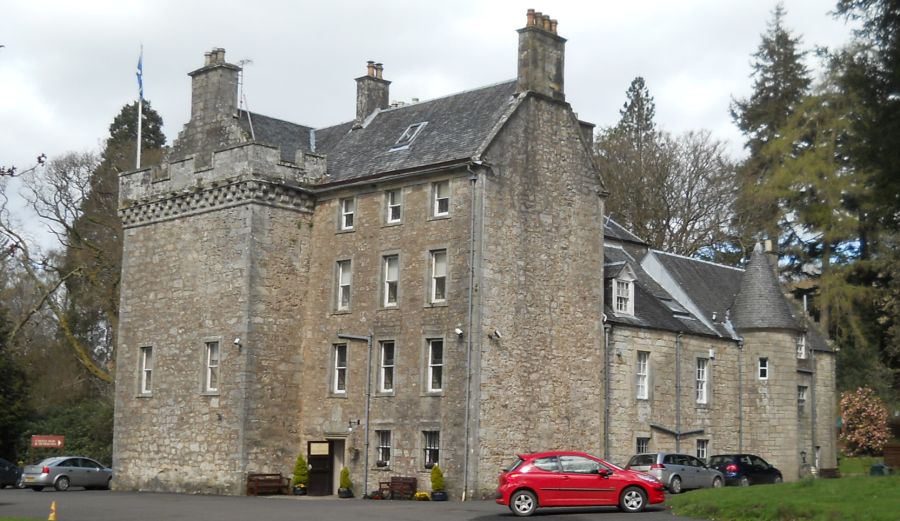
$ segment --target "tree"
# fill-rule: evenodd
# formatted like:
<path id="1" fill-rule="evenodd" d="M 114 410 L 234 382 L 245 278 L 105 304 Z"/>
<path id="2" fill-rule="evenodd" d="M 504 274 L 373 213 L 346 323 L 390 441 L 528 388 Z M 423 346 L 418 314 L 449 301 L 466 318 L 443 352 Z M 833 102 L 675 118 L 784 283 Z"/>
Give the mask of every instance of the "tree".
<path id="1" fill-rule="evenodd" d="M 845 444 L 845 450 L 848 455 L 879 455 L 891 437 L 888 421 L 888 411 L 883 402 L 871 388 L 861 387 L 852 392 L 848 391 L 841 394 L 840 402 L 843 426 L 840 438 Z"/>
<path id="2" fill-rule="evenodd" d="M 750 251 L 762 232 L 768 238 L 777 239 L 780 231 L 776 220 L 777 210 L 773 201 L 759 194 L 759 187 L 765 183 L 777 161 L 762 153 L 764 147 L 780 136 L 780 130 L 796 109 L 808 91 L 811 82 L 808 70 L 803 63 L 805 52 L 799 50 L 801 38 L 792 36 L 784 24 L 785 10 L 780 2 L 775 8 L 752 63 L 753 92 L 749 98 L 733 100 L 731 111 L 732 118 L 747 139 L 745 147 L 750 154 L 738 170 L 741 188 L 736 205 L 736 242 L 746 254 Z"/>
<path id="3" fill-rule="evenodd" d="M 4 308 L 0 306 L 0 405 L 0 454 L 12 459 L 18 458 L 17 444 L 18 438 L 30 413 L 28 402 L 28 382 L 24 370 L 8 344 L 7 330 L 9 326 Z"/>
<path id="4" fill-rule="evenodd" d="M 653 117 L 655 110 L 653 100 L 642 78 L 636 78 L 627 91 L 628 100 L 620 112 L 621 118 L 617 125 L 600 131 L 594 149 L 596 159 L 608 188 L 613 195 L 609 200 L 608 209 L 611 216 L 655 247 L 681 254 L 714 257 L 727 237 L 736 187 L 734 165 L 726 156 L 723 143 L 712 138 L 708 131 L 689 132 L 677 137 L 656 129 Z"/>

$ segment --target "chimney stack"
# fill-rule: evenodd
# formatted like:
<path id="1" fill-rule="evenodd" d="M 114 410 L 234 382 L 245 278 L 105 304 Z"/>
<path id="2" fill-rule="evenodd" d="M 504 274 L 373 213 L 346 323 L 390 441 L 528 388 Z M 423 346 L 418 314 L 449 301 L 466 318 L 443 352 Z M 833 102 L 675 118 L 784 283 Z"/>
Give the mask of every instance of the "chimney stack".
<path id="1" fill-rule="evenodd" d="M 215 48 L 208 52 L 204 53 L 204 66 L 190 73 L 192 80 L 192 91 L 191 120 L 198 120 L 211 121 L 224 118 L 231 118 L 235 113 L 237 109 L 238 77 L 241 68 L 225 62 L 225 48 Z"/>
<path id="2" fill-rule="evenodd" d="M 361 127 L 366 118 L 372 114 L 376 109 L 385 109 L 389 107 L 389 86 L 391 82 L 383 79 L 383 64 L 372 61 L 367 61 L 367 75 L 355 79 L 357 86 L 357 95 L 355 128 Z"/>
<path id="3" fill-rule="evenodd" d="M 517 92 L 530 91 L 562 101 L 565 101 L 564 86 L 564 50 L 566 40 L 557 35 L 557 20 L 551 19 L 549 15 L 529 9 L 526 15 L 526 26 L 518 30 L 519 38 Z"/>

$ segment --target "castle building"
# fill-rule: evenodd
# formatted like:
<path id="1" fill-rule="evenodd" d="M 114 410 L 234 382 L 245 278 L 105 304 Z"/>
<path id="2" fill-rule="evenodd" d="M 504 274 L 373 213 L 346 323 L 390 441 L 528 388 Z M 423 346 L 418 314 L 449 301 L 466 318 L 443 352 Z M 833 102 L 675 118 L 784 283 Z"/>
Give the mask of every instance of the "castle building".
<path id="1" fill-rule="evenodd" d="M 766 254 L 757 252 L 745 271 L 657 252 L 604 216 L 606 190 L 591 156 L 593 125 L 579 120 L 564 97 L 564 39 L 557 34 L 555 19 L 530 10 L 519 36 L 517 79 L 428 101 L 391 105 L 382 65 L 371 62 L 357 82 L 356 118 L 339 125 L 317 129 L 241 110 L 236 102 L 240 67 L 226 62 L 224 49 L 213 49 L 192 77 L 191 116 L 163 164 L 120 175 L 120 212 L 125 230 L 117 368 L 114 450 L 115 488 L 133 490 L 243 494 L 247 473 L 291 472 L 298 453 L 310 461 L 310 494 L 334 494 L 341 467 L 349 468 L 358 496 L 394 476 L 414 476 L 427 491 L 431 465 L 441 465 L 451 497 L 484 498 L 494 491 L 498 470 L 518 453 L 544 449 L 581 449 L 622 463 L 637 449 L 759 453 L 781 468 L 798 470 L 802 451 L 833 467 L 834 361 L 830 349 L 781 294 Z"/>

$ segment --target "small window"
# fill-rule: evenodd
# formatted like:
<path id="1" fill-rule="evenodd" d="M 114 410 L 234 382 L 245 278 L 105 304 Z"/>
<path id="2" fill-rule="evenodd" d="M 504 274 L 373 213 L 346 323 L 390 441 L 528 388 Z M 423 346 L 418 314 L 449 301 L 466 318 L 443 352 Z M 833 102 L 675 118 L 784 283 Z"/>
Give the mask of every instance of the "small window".
<path id="1" fill-rule="evenodd" d="M 613 281 L 614 287 L 614 297 L 616 313 L 630 315 L 634 315 L 633 282 L 629 280 L 616 279 Z"/>
<path id="2" fill-rule="evenodd" d="M 384 268 L 383 269 L 384 274 L 383 293 L 383 307 L 396 307 L 398 303 L 399 264 L 399 255 L 390 255 L 383 257 Z"/>
<path id="3" fill-rule="evenodd" d="M 432 184 L 432 193 L 433 197 L 432 204 L 432 216 L 439 217 L 448 216 L 450 208 L 450 183 L 448 179 L 444 181 L 436 182 Z"/>
<path id="4" fill-rule="evenodd" d="M 636 397 L 639 399 L 648 399 L 649 395 L 649 352 L 637 351 L 637 357 L 636 380 Z"/>
<path id="5" fill-rule="evenodd" d="M 435 250 L 430 253 L 431 261 L 431 275 L 430 298 L 430 303 L 442 303 L 446 302 L 447 259 L 447 250 Z"/>
<path id="6" fill-rule="evenodd" d="M 399 150 L 408 147 L 415 139 L 427 124 L 427 121 L 410 125 L 403 133 L 390 150 Z"/>
<path id="7" fill-rule="evenodd" d="M 808 386 L 798 386 L 798 401 L 797 399 L 799 413 L 804 413 L 807 400 Z"/>
<path id="8" fill-rule="evenodd" d="M 350 309 L 351 289 L 352 276 L 351 269 L 351 260 L 343 260 L 337 262 L 337 278 L 338 282 L 337 286 L 336 309 L 340 311 L 345 311 Z"/>
<path id="9" fill-rule="evenodd" d="M 769 376 L 769 359 L 764 357 L 759 358 L 758 371 L 758 378 L 761 380 L 767 380 Z"/>
<path id="10" fill-rule="evenodd" d="M 381 346 L 380 392 L 392 392 L 394 388 L 395 349 L 395 345 L 393 341 L 382 341 Z"/>
<path id="11" fill-rule="evenodd" d="M 390 190 L 385 193 L 386 221 L 388 224 L 400 223 L 402 214 L 401 191 L 399 188 L 394 190 Z"/>
<path id="12" fill-rule="evenodd" d="M 645 437 L 638 437 L 636 440 L 636 452 L 640 454 L 641 453 L 645 453 L 649 452 L 649 443 L 650 439 Z"/>
<path id="13" fill-rule="evenodd" d="M 140 394 L 150 394 L 151 391 L 153 363 L 152 352 L 153 348 L 149 346 L 140 348 Z"/>
<path id="14" fill-rule="evenodd" d="M 424 463 L 425 468 L 431 468 L 435 465 L 439 464 L 440 446 L 440 431 L 423 431 Z"/>
<path id="15" fill-rule="evenodd" d="M 797 337 L 797 359 L 806 359 L 808 355 L 807 351 L 806 334 L 802 334 Z"/>
<path id="16" fill-rule="evenodd" d="M 538 458 L 532 461 L 532 465 L 536 468 L 546 471 L 551 472 L 559 472 L 560 470 L 558 458 L 559 457 L 553 456 L 552 457 Z"/>
<path id="17" fill-rule="evenodd" d="M 708 364 L 709 360 L 705 358 L 697 358 L 696 377 L 696 402 L 699 404 L 707 404 Z"/>
<path id="18" fill-rule="evenodd" d="M 703 461 L 705 461 L 707 457 L 708 453 L 709 440 L 705 439 L 697 439 L 696 442 L 696 457 Z"/>
<path id="19" fill-rule="evenodd" d="M 205 355 L 205 375 L 204 390 L 207 392 L 213 392 L 218 391 L 219 385 L 219 342 L 214 341 L 205 343 L 206 350 Z"/>
<path id="20" fill-rule="evenodd" d="M 355 201 L 353 198 L 340 199 L 340 230 L 352 230 L 354 227 Z"/>
<path id="21" fill-rule="evenodd" d="M 347 344 L 337 344 L 333 346 L 333 392 L 336 394 L 346 394 L 347 388 Z"/>
<path id="22" fill-rule="evenodd" d="M 443 361 L 443 339 L 427 339 L 428 349 L 428 355 L 427 390 L 430 392 L 438 392 L 442 391 Z"/>
<path id="23" fill-rule="evenodd" d="M 376 430 L 377 444 L 377 459 L 379 463 L 379 466 L 390 466 L 391 458 L 391 430 Z"/>

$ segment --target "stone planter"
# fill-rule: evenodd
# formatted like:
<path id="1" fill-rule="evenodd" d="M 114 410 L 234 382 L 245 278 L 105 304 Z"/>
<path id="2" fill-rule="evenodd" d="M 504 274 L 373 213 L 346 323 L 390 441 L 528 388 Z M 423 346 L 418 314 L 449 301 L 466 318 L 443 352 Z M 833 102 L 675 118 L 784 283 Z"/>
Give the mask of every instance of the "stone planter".
<path id="1" fill-rule="evenodd" d="M 345 488 L 339 488 L 338 491 L 338 497 L 341 498 L 351 498 L 353 497 L 353 493 L 351 489 Z"/>
<path id="2" fill-rule="evenodd" d="M 448 497 L 447 493 L 444 491 L 434 491 L 431 493 L 431 497 L 432 501 L 447 501 Z"/>

